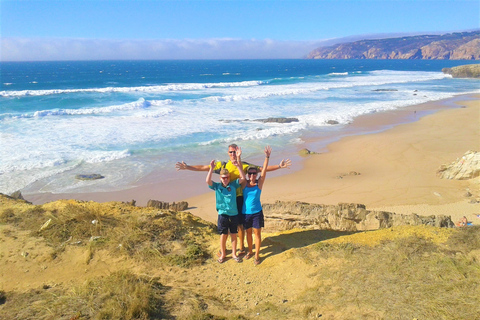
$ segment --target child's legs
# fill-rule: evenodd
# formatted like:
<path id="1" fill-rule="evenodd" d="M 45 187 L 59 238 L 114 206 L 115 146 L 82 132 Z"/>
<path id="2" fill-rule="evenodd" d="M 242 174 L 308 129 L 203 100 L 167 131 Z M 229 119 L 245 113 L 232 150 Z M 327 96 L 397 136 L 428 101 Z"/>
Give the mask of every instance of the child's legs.
<path id="1" fill-rule="evenodd" d="M 234 215 L 236 216 L 229 216 L 229 230 L 231 235 L 232 251 L 232 257 L 237 257 L 236 248 L 237 242 L 237 238 L 238 222 L 239 218 L 238 215 Z"/>
<path id="2" fill-rule="evenodd" d="M 220 244 L 221 258 L 225 258 L 226 254 L 226 242 L 228 237 L 229 227 L 229 217 L 224 215 L 219 215 L 217 221 L 217 226 L 218 232 L 220 235 Z"/>
<path id="3" fill-rule="evenodd" d="M 243 226 L 243 216 L 242 212 L 243 208 L 243 203 L 244 199 L 243 196 L 237 196 L 236 201 L 239 220 L 238 221 L 238 233 L 240 250 L 244 250 L 244 244 L 245 230 Z"/>
<path id="4" fill-rule="evenodd" d="M 220 245 L 221 257 L 219 258 L 225 258 L 226 254 L 226 243 L 228 236 L 228 234 L 221 234 L 220 237 Z"/>

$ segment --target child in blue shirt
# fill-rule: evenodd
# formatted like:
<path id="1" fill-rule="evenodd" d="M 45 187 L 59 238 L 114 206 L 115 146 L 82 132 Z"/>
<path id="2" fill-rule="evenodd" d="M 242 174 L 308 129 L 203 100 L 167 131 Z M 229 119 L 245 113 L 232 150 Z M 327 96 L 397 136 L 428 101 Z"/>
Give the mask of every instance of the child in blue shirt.
<path id="1" fill-rule="evenodd" d="M 214 190 L 216 195 L 216 209 L 218 213 L 217 227 L 220 235 L 220 249 L 218 262 L 223 263 L 226 258 L 226 242 L 230 231 L 232 248 L 232 257 L 236 262 L 241 262 L 241 258 L 237 256 L 236 250 L 237 238 L 237 229 L 239 221 L 236 198 L 236 191 L 246 179 L 242 166 L 240 158 L 241 152 L 237 156 L 237 160 L 231 162 L 238 168 L 240 174 L 240 178 L 230 182 L 230 175 L 228 170 L 224 168 L 220 170 L 220 183 L 214 182 L 212 180 L 212 176 L 215 166 L 215 160 L 211 161 L 206 179 L 206 181 L 210 189 Z"/>

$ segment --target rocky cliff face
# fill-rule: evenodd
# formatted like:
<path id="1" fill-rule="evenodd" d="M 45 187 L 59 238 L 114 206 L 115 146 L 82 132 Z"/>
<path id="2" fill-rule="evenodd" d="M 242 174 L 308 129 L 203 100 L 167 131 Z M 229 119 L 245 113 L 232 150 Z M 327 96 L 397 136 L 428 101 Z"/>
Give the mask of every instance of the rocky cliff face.
<path id="1" fill-rule="evenodd" d="M 264 204 L 263 209 L 265 217 L 265 230 L 268 232 L 290 230 L 296 228 L 310 228 L 322 230 L 353 231 L 373 230 L 404 225 L 427 225 L 439 227 L 454 227 L 454 224 L 449 216 L 437 215 L 439 216 L 420 216 L 415 214 L 407 215 L 381 211 L 373 211 L 367 210 L 365 206 L 361 204 L 343 203 L 336 205 L 330 205 L 312 204 L 300 202 L 291 202 L 277 201 L 273 204 Z"/>
<path id="2" fill-rule="evenodd" d="M 427 35 L 386 39 L 366 40 L 340 44 L 332 46 L 318 48 L 308 54 L 307 59 L 408 59 L 473 60 L 480 60 L 480 31 L 471 32 L 455 33 L 441 35 Z"/>
<path id="3" fill-rule="evenodd" d="M 462 157 L 457 159 L 451 163 L 447 165 L 443 165 L 439 168 L 437 172 L 437 176 L 444 179 L 466 180 L 473 179 L 480 176 L 480 152 L 473 151 L 469 150 Z"/>

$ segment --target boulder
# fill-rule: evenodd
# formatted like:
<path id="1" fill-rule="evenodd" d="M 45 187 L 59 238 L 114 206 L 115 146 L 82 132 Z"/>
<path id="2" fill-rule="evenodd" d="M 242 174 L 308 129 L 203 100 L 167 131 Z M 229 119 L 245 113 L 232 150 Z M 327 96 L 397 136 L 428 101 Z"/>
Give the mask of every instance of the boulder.
<path id="1" fill-rule="evenodd" d="M 330 120 L 326 121 L 326 124 L 332 125 L 336 125 L 340 123 L 339 122 L 335 120 Z"/>
<path id="2" fill-rule="evenodd" d="M 292 118 L 276 117 L 271 117 L 273 118 L 261 119 L 254 120 L 257 121 L 265 123 L 285 123 L 298 122 L 300 121 L 296 118 Z"/>
<path id="3" fill-rule="evenodd" d="M 173 202 L 171 205 L 170 203 L 156 200 L 149 200 L 147 203 L 147 207 L 154 207 L 160 209 L 165 209 L 175 211 L 182 211 L 187 209 L 188 207 L 188 203 L 184 201 L 182 201 L 177 203 Z"/>
<path id="4" fill-rule="evenodd" d="M 315 154 L 319 154 L 319 153 L 311 151 L 305 148 L 303 150 L 302 148 L 299 152 L 300 157 L 301 156 L 305 156 Z"/>
<path id="5" fill-rule="evenodd" d="M 465 153 L 462 157 L 457 159 L 451 163 L 447 165 L 442 165 L 437 171 L 437 176 L 444 179 L 462 180 L 466 180 L 475 178 L 480 176 L 480 152 L 470 150 Z"/>
<path id="6" fill-rule="evenodd" d="M 23 196 L 22 195 L 20 190 L 14 192 L 9 196 L 13 198 L 15 199 L 24 200 L 25 200 Z"/>
<path id="7" fill-rule="evenodd" d="M 79 174 L 75 176 L 76 179 L 81 180 L 93 180 L 102 179 L 105 177 L 99 174 Z"/>
<path id="8" fill-rule="evenodd" d="M 311 204 L 302 202 L 293 202 L 277 201 L 273 204 L 264 204 L 263 209 L 265 220 L 265 229 L 269 232 L 283 231 L 297 228 L 345 231 L 356 231 L 373 230 L 403 225 L 429 225 L 439 227 L 454 227 L 454 224 L 450 217 L 441 215 L 435 216 L 421 216 L 414 214 L 408 215 L 398 214 L 390 212 L 367 210 L 364 204 L 346 203 L 340 203 L 336 205 Z"/>

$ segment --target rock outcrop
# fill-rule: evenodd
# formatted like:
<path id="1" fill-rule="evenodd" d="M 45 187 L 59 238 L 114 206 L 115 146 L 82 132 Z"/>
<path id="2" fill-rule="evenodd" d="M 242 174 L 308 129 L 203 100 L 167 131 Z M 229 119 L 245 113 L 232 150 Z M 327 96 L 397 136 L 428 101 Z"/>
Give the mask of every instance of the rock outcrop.
<path id="1" fill-rule="evenodd" d="M 81 180 L 95 180 L 102 179 L 105 177 L 99 174 L 79 174 L 75 176 L 76 179 Z"/>
<path id="2" fill-rule="evenodd" d="M 272 118 L 260 119 L 254 120 L 257 121 L 265 123 L 284 123 L 299 122 L 299 119 L 295 118 L 274 117 L 273 117 Z"/>
<path id="3" fill-rule="evenodd" d="M 471 65 L 466 65 L 449 68 L 443 68 L 442 71 L 443 73 L 448 74 L 455 78 L 480 78 L 480 64 L 469 64 Z"/>
<path id="4" fill-rule="evenodd" d="M 184 201 L 179 202 L 177 203 L 173 202 L 173 203 L 164 202 L 156 200 L 149 200 L 147 203 L 147 207 L 154 207 L 160 209 L 166 209 L 174 211 L 182 211 L 187 209 L 188 207 L 188 203 Z"/>
<path id="5" fill-rule="evenodd" d="M 474 151 L 467 151 L 462 157 L 457 159 L 451 163 L 447 165 L 443 165 L 439 168 L 437 172 L 437 176 L 444 179 L 465 180 L 472 179 L 480 176 L 480 152 Z"/>
<path id="6" fill-rule="evenodd" d="M 348 43 L 344 43 L 331 46 L 318 48 L 308 54 L 307 59 L 427 59 L 450 60 L 480 60 L 480 31 L 469 32 L 453 33 L 441 35 L 425 35 L 384 39 L 366 40 L 362 40 Z"/>
<path id="7" fill-rule="evenodd" d="M 439 227 L 454 227 L 454 224 L 449 216 L 437 215 L 439 216 L 420 216 L 416 214 L 406 215 L 380 211 L 371 211 L 366 209 L 365 205 L 349 203 L 341 203 L 337 205 L 330 205 L 312 204 L 301 202 L 291 202 L 277 201 L 273 204 L 264 204 L 263 209 L 265 220 L 265 230 L 270 232 L 275 231 L 283 231 L 297 228 L 334 230 L 341 231 L 352 231 L 373 230 L 403 225 L 429 225 Z"/>

